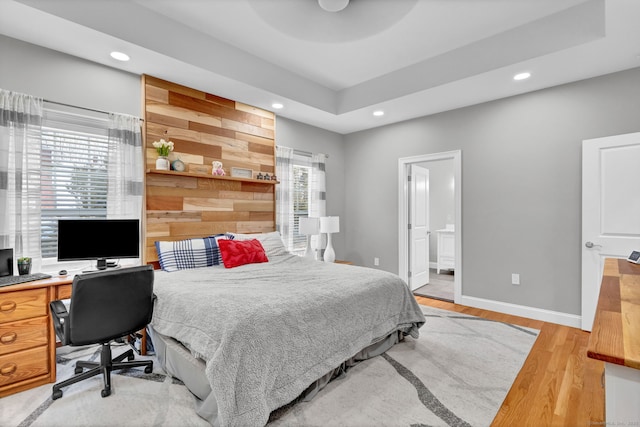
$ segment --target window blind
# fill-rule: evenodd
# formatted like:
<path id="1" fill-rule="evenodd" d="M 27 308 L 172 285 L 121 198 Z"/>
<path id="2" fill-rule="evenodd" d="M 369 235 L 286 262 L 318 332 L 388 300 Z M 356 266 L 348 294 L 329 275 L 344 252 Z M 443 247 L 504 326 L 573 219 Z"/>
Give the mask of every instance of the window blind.
<path id="1" fill-rule="evenodd" d="M 304 217 L 308 217 L 310 213 L 310 205 L 311 201 L 310 194 L 310 186 L 312 170 L 312 159 L 310 154 L 294 153 L 292 161 L 293 167 L 292 199 L 294 224 L 293 225 L 293 240 L 290 252 L 301 255 L 304 254 L 306 247 L 306 240 L 307 236 L 299 233 L 299 218 Z"/>
<path id="2" fill-rule="evenodd" d="M 42 127 L 41 156 L 41 249 L 43 258 L 57 258 L 57 221 L 61 219 L 106 218 L 107 199 L 108 121 L 106 117 L 93 117 L 52 109 L 45 106 Z"/>

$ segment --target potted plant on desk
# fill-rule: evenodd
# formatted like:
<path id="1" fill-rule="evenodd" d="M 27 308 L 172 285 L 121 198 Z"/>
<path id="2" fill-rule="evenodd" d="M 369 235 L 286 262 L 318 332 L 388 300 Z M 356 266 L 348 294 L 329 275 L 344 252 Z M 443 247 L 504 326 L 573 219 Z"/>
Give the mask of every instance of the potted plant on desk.
<path id="1" fill-rule="evenodd" d="M 30 274 L 32 259 L 29 257 L 20 257 L 17 262 L 18 270 L 19 275 L 25 275 Z"/>

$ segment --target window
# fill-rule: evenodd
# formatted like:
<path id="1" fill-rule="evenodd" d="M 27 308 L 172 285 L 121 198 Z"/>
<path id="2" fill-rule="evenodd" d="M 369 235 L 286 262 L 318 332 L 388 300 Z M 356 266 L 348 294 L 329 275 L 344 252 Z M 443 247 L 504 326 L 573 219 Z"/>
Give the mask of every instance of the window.
<path id="1" fill-rule="evenodd" d="M 107 218 L 107 196 L 108 118 L 92 117 L 51 109 L 45 105 L 42 127 L 41 160 L 41 249 L 43 259 L 57 258 L 57 223 L 58 219 Z"/>
<path id="2" fill-rule="evenodd" d="M 289 251 L 295 254 L 303 255 L 306 248 L 306 235 L 299 234 L 299 217 L 309 217 L 310 205 L 310 193 L 309 188 L 311 169 L 310 165 L 305 164 L 310 163 L 310 159 L 295 155 L 293 161 L 293 216 L 294 220 L 293 239 L 293 244 Z"/>

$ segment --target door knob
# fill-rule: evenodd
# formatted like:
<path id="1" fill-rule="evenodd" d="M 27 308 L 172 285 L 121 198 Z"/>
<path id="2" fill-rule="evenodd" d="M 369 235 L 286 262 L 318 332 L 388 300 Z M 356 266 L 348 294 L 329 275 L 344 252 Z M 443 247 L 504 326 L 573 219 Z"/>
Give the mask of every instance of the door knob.
<path id="1" fill-rule="evenodd" d="M 585 246 L 588 248 L 592 248 L 598 246 L 596 247 L 601 247 L 601 245 L 597 244 L 592 243 L 594 242 L 588 241 L 585 244 Z"/>

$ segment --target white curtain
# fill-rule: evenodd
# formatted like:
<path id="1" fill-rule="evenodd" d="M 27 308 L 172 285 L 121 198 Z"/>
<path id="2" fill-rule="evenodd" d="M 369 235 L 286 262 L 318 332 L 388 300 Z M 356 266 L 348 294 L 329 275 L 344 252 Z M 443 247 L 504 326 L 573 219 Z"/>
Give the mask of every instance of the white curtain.
<path id="1" fill-rule="evenodd" d="M 40 166 L 41 128 L 43 113 L 43 99 L 0 89 L 0 248 L 14 248 L 14 271 L 17 257 L 32 257 L 32 271 L 39 271 L 41 264 L 40 233 L 40 217 L 41 213 L 40 196 Z"/>
<path id="2" fill-rule="evenodd" d="M 309 185 L 310 201 L 310 217 L 321 217 L 326 216 L 326 186 L 325 167 L 327 156 L 321 153 L 312 154 L 312 162 L 311 175 Z M 311 240 L 312 248 L 323 250 L 326 246 L 326 237 L 323 233 L 318 235 L 313 236 Z M 319 256 L 323 255 L 321 252 Z"/>
<path id="3" fill-rule="evenodd" d="M 276 186 L 276 230 L 280 232 L 283 241 L 288 249 L 293 247 L 294 221 L 294 216 L 292 199 L 293 191 L 293 149 L 286 147 L 276 146 L 276 174 L 280 183 Z"/>
<path id="4" fill-rule="evenodd" d="M 141 131 L 141 119 L 132 116 L 110 113 L 109 118 L 108 141 L 108 180 L 107 203 L 107 218 L 141 218 L 142 209 L 143 181 L 144 172 Z"/>

